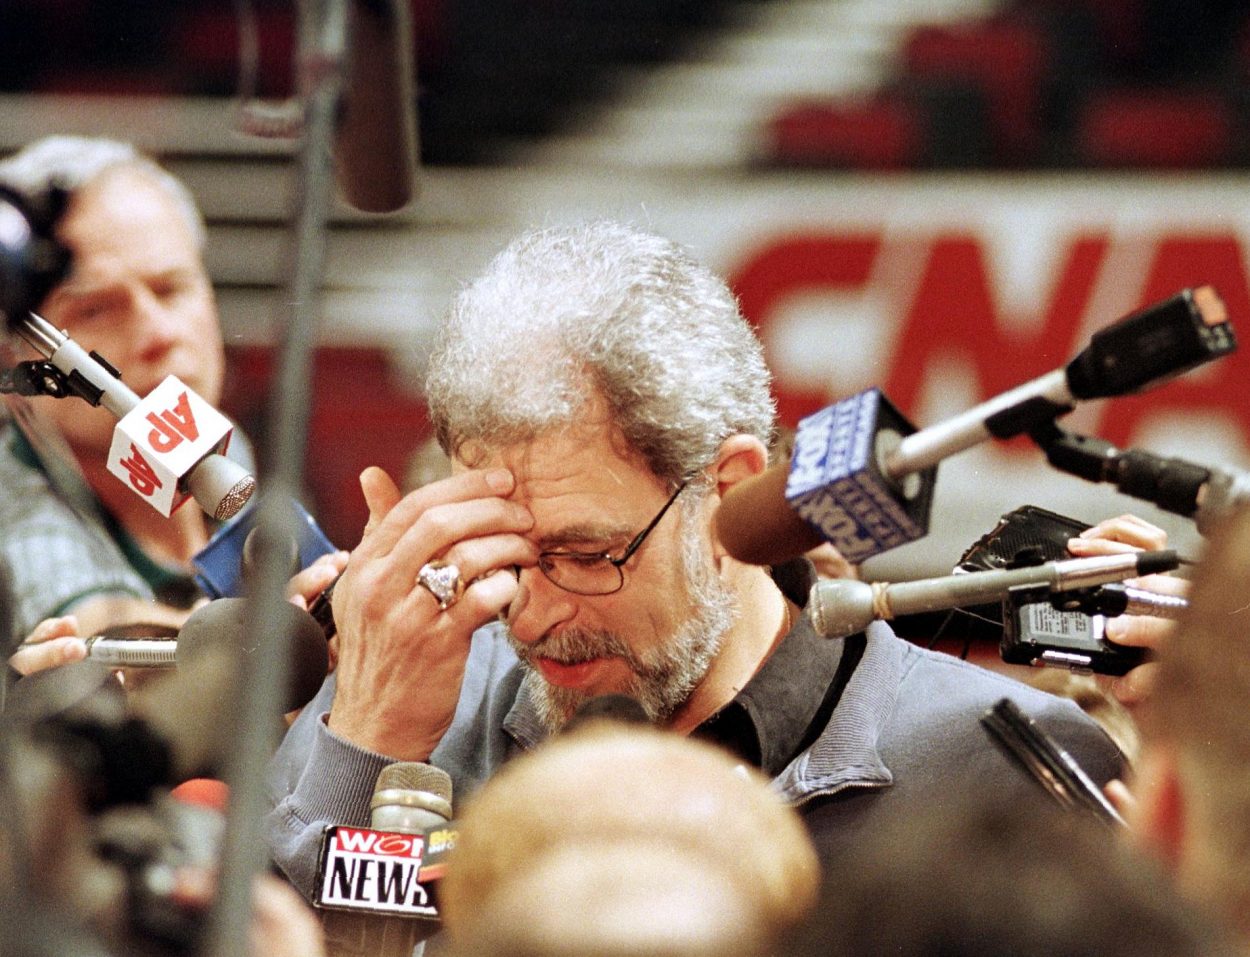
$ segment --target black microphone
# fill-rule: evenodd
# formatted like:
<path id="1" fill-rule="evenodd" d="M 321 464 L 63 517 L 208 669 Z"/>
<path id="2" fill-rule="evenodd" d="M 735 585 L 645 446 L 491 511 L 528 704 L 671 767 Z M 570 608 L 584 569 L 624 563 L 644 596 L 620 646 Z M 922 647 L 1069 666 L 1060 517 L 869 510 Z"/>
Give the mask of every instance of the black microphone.
<path id="1" fill-rule="evenodd" d="M 378 775 L 372 800 L 369 830 L 340 826 L 328 827 L 324 840 L 315 905 L 321 909 L 328 957 L 411 957 L 415 946 L 438 930 L 437 911 L 428 887 L 426 871 L 431 845 L 451 823 L 452 781 L 447 773 L 429 764 L 401 761 L 387 766 Z"/>
<path id="2" fill-rule="evenodd" d="M 1122 450 L 1104 440 L 1062 430 L 1052 423 L 1034 430 L 1029 434 L 1045 453 L 1049 463 L 1059 469 L 1090 481 L 1110 483 L 1124 494 L 1147 501 L 1168 512 L 1193 519 L 1200 533 L 1210 535 L 1234 509 L 1250 500 L 1250 473 L 1238 469 L 1202 466 L 1179 458 L 1162 456 L 1139 449 Z"/>
<path id="3" fill-rule="evenodd" d="M 177 637 L 116 637 L 101 635 L 86 638 L 87 660 L 109 668 L 170 668 L 192 664 L 207 651 L 220 648 L 233 654 L 252 655 L 256 649 L 255 637 L 247 624 L 245 598 L 223 598 L 206 603 L 191 614 L 178 631 Z M 305 611 L 290 603 L 281 603 L 272 613 L 283 617 L 282 628 L 292 636 L 291 649 L 292 665 L 286 698 L 281 704 L 281 714 L 301 707 L 314 696 L 324 680 L 328 669 L 328 648 L 322 627 Z"/>
<path id="4" fill-rule="evenodd" d="M 610 721 L 632 725 L 651 725 L 652 721 L 637 698 L 622 694 L 605 694 L 591 697 L 578 707 L 561 729 L 562 733 L 567 733 L 587 724 L 603 721 Z"/>
<path id="5" fill-rule="evenodd" d="M 828 540 L 849 561 L 858 562 L 926 535 L 938 461 L 992 437 L 1004 439 L 1031 432 L 1074 409 L 1079 401 L 1127 394 L 1152 386 L 1235 349 L 1235 341 L 1223 303 L 1213 288 L 1206 286 L 1183 292 L 1122 319 L 1095 334 L 1089 345 L 1066 365 L 996 397 L 942 423 L 918 431 L 874 388 L 819 411 L 799 422 L 789 463 L 780 463 L 729 490 L 716 514 L 716 526 L 721 542 L 735 559 L 756 564 L 777 564 Z"/>
<path id="6" fill-rule="evenodd" d="M 818 633 L 828 638 L 843 638 L 861 631 L 875 620 L 888 620 L 898 616 L 962 607 L 1007 598 L 1015 589 L 1044 587 L 1053 592 L 1069 591 L 1175 569 L 1180 564 L 1176 551 L 1163 550 L 1053 561 L 1023 568 L 971 572 L 901 583 L 870 583 L 847 579 L 820 580 L 811 588 L 806 613 Z"/>
<path id="7" fill-rule="evenodd" d="M 55 227 L 64 210 L 68 195 L 62 190 L 52 190 L 38 197 L 30 197 L 0 185 L 0 326 L 8 325 L 38 306 L 52 289 L 64 279 L 70 267 L 71 253 L 55 236 Z"/>
<path id="8" fill-rule="evenodd" d="M 395 212 L 411 201 L 416 191 L 417 147 L 412 18 L 407 0 L 350 0 L 348 7 L 347 40 L 344 93 L 334 146 L 339 184 L 346 201 L 356 209 L 376 213 Z"/>

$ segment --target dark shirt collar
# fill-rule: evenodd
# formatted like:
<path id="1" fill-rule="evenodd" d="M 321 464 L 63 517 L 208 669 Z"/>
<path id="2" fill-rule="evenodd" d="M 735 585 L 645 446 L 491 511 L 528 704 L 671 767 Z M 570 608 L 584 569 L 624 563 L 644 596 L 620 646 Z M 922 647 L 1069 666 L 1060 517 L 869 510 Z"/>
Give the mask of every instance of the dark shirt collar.
<path id="1" fill-rule="evenodd" d="M 827 722 L 847 676 L 838 677 L 840 668 L 850 671 L 862 650 L 861 643 L 853 639 L 832 641 L 819 636 L 804 614 L 797 614 L 788 634 L 734 700 L 698 727 L 693 735 L 720 745 L 771 776 L 776 776 L 800 753 L 814 742 Z M 816 579 L 814 567 L 804 559 L 776 567 L 772 575 L 787 598 L 802 608 Z"/>

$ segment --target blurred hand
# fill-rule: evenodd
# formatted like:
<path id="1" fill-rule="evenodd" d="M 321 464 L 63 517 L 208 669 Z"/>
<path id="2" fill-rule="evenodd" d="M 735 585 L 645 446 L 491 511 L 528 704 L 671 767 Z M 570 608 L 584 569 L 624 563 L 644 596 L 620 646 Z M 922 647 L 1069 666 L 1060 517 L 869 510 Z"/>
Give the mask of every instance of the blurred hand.
<path id="1" fill-rule="evenodd" d="M 324 957 L 326 950 L 320 921 L 303 899 L 289 884 L 272 874 L 260 874 L 254 879 L 252 891 L 252 911 L 249 929 L 249 957 Z M 207 911 L 215 894 L 216 876 L 211 870 L 183 867 L 176 872 L 172 897 L 182 906 Z"/>
<path id="2" fill-rule="evenodd" d="M 85 641 L 79 635 L 77 618 L 71 615 L 47 619 L 39 623 L 9 660 L 9 664 L 23 676 L 85 659 L 87 653 Z"/>
<path id="3" fill-rule="evenodd" d="M 348 552 L 340 550 L 317 558 L 314 562 L 293 576 L 288 582 L 286 589 L 286 596 L 292 603 L 306 610 L 313 599 L 328 587 L 341 573 L 346 566 L 349 556 Z"/>
<path id="4" fill-rule="evenodd" d="M 1134 515 L 1126 514 L 1096 524 L 1068 542 L 1068 551 L 1078 557 L 1125 553 L 1143 550 L 1158 550 L 1167 548 L 1167 535 L 1164 530 Z M 1169 639 L 1176 626 L 1175 621 L 1149 616 L 1124 615 L 1107 620 L 1105 635 L 1108 640 L 1121 644 L 1156 651 Z M 1103 681 L 1110 692 L 1120 703 L 1131 709 L 1148 699 L 1156 677 L 1157 663 L 1146 661 L 1123 676 Z M 1186 580 L 1166 574 L 1156 574 L 1126 581 L 1130 585 L 1161 594 L 1184 597 L 1189 586 Z"/>

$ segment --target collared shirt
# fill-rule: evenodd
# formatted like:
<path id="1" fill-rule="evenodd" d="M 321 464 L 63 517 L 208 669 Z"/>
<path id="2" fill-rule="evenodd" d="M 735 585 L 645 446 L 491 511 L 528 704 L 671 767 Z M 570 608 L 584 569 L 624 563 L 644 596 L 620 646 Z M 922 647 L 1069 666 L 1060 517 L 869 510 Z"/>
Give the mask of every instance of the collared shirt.
<path id="1" fill-rule="evenodd" d="M 815 741 L 827 724 L 842 691 L 864 648 L 863 635 L 843 641 L 832 641 L 819 636 L 803 614 L 799 614 L 776 649 L 734 699 L 695 730 L 694 736 L 720 745 L 771 776 L 777 776 L 790 762 Z M 774 569 L 774 578 L 786 597 L 802 610 L 816 578 L 814 567 L 804 559 Z"/>
<path id="2" fill-rule="evenodd" d="M 1112 742 L 1077 706 L 951 656 L 927 650 L 897 638 L 884 623 L 872 623 L 864 635 L 807 648 L 803 654 L 834 671 L 835 692 L 818 689 L 819 703 L 809 719 L 801 708 L 775 725 L 764 713 L 794 666 L 787 655 L 767 669 L 767 684 L 754 680 L 738 695 L 766 762 L 775 763 L 793 746 L 790 739 L 821 733 L 772 780 L 778 794 L 802 813 L 823 861 L 832 865 L 847 844 L 860 842 L 870 821 L 899 797 L 943 795 L 953 777 L 973 776 L 1008 795 L 1036 787 L 992 741 L 978 719 L 998 698 L 1008 695 L 1052 733 L 1099 784 L 1122 773 L 1121 757 Z M 368 824 L 373 783 L 390 758 L 364 750 L 330 732 L 323 721 L 335 694 L 333 674 L 287 733 L 271 767 L 266 830 L 276 864 L 310 898 L 314 893 L 323 828 L 328 824 Z M 451 774 L 456 802 L 463 801 L 509 758 L 540 743 L 548 735 L 521 686 L 522 670 L 497 621 L 474 633 L 453 723 L 429 761 Z M 811 626 L 803 619 L 787 638 L 807 645 Z M 851 650 L 862 640 L 862 655 Z"/>

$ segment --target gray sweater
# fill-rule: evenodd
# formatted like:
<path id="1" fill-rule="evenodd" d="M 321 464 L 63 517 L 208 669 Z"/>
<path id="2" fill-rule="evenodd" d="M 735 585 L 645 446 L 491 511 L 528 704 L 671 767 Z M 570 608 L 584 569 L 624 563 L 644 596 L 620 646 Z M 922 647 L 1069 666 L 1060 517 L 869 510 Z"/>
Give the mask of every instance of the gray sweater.
<path id="1" fill-rule="evenodd" d="M 1099 785 L 1121 773 L 1123 757 L 1107 735 L 1071 701 L 1058 698 L 943 653 L 924 650 L 899 638 L 883 623 L 868 628 L 865 646 L 822 734 L 774 779 L 774 788 L 804 816 L 826 868 L 834 867 L 844 849 L 861 836 L 873 819 L 901 800 L 921 798 L 940 804 L 951 782 L 970 778 L 1005 793 L 1034 791 L 1038 786 L 998 748 L 978 719 L 999 698 L 1010 697 L 1061 742 Z M 334 696 L 332 676 L 290 729 L 272 763 L 269 787 L 271 807 L 266 824 L 272 858 L 301 892 L 313 898 L 322 831 L 329 824 L 367 825 L 376 774 L 393 759 L 357 748 L 328 731 L 324 720 Z M 430 760 L 450 774 L 457 803 L 479 786 L 507 759 L 540 743 L 546 735 L 521 687 L 521 669 L 499 626 L 491 624 L 474 635 L 455 721 Z M 803 616 L 794 629 L 811 629 Z"/>

